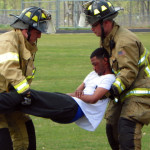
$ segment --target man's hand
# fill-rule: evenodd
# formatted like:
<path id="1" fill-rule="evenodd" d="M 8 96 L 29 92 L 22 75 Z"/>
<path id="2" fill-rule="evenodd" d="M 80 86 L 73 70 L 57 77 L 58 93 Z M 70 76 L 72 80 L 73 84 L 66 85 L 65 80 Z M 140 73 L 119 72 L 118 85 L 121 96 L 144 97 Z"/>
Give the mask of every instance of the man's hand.
<path id="1" fill-rule="evenodd" d="M 84 95 L 83 90 L 76 90 L 75 92 L 75 96 L 79 98 Z"/>

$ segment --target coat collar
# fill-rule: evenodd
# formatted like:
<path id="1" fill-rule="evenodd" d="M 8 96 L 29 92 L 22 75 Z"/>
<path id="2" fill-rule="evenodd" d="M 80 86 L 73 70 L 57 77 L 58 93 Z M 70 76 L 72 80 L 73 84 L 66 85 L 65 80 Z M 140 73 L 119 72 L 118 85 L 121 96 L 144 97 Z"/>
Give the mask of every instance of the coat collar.
<path id="1" fill-rule="evenodd" d="M 110 33 L 105 37 L 104 42 L 102 46 L 104 46 L 108 51 L 110 55 L 111 53 L 110 46 L 110 42 L 112 39 L 113 41 L 116 34 L 117 30 L 118 32 L 119 26 L 116 22 L 114 22 L 113 27 Z"/>
<path id="2" fill-rule="evenodd" d="M 31 45 L 23 35 L 21 31 L 22 30 L 17 29 L 16 32 L 17 33 L 20 45 L 18 46 L 21 48 L 19 48 L 21 52 L 23 58 L 27 60 L 31 57 L 31 55 L 37 51 L 37 47 L 36 44 L 32 45 Z"/>

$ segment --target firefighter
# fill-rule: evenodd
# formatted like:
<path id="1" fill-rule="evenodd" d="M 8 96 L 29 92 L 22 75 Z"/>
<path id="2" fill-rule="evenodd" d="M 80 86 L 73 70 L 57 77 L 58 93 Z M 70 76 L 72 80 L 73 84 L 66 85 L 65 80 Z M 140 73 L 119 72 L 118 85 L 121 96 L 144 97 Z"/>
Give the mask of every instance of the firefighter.
<path id="1" fill-rule="evenodd" d="M 50 33 L 54 29 L 52 25 L 51 15 L 49 13 L 38 7 L 31 7 L 22 11 L 19 16 L 12 15 L 15 17 L 15 21 L 11 25 L 13 28 L 13 30 L 0 35 L 0 92 L 2 93 L 9 92 L 14 90 L 18 92 L 22 97 L 28 99 L 27 104 L 30 104 L 30 85 L 34 77 L 35 69 L 34 64 L 34 60 L 35 54 L 37 50 L 37 39 L 41 37 L 41 33 Z M 1 149 L 6 150 L 36 150 L 36 140 L 34 128 L 32 121 L 29 116 L 23 113 L 15 111 L 17 112 L 10 113 L 0 114 L 0 145 Z"/>
<path id="2" fill-rule="evenodd" d="M 105 116 L 106 120 L 106 131 L 108 140 L 110 145 L 113 150 L 141 150 L 141 139 L 142 135 L 141 130 L 144 125 L 148 125 L 150 122 L 150 64 L 150 56 L 148 51 L 134 33 L 122 27 L 113 20 L 118 14 L 118 12 L 109 1 L 102 0 L 94 1 L 96 0 L 85 3 L 83 6 L 84 8 L 84 12 L 81 16 L 79 24 L 84 25 L 91 24 L 91 29 L 97 36 L 101 38 L 100 46 L 104 47 L 108 51 L 110 58 L 110 62 L 112 69 L 116 76 L 116 79 L 111 88 L 110 92 L 114 99 L 110 102 Z"/>

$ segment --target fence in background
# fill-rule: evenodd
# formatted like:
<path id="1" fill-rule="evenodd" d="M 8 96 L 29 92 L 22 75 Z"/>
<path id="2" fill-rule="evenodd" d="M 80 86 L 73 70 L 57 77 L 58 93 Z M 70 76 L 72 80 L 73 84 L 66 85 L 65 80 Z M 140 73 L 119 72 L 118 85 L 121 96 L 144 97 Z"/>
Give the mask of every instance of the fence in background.
<path id="1" fill-rule="evenodd" d="M 13 9 L 7 9 L 6 5 L 3 10 L 2 5 L 0 5 L 0 24 L 9 24 L 13 21 L 13 17 L 9 16 L 9 14 L 16 14 L 14 15 L 20 14 L 23 9 L 32 6 L 37 6 L 47 10 L 52 14 L 53 20 L 57 29 L 64 28 L 79 28 L 78 24 L 79 18 L 80 13 L 83 12 L 82 5 L 82 4 L 86 2 L 86 0 L 56 0 L 48 1 L 50 0 L 45 1 L 39 0 L 40 1 L 31 0 L 33 1 L 25 0 L 17 0 L 20 1 L 20 5 L 17 8 Z M 150 0 L 110 0 L 116 8 L 117 6 L 122 7 L 125 9 L 120 11 L 118 17 L 117 15 L 116 21 L 120 24 L 127 27 L 142 27 L 146 28 L 149 27 L 150 23 Z M 16 0 L 11 0 L 12 2 Z"/>

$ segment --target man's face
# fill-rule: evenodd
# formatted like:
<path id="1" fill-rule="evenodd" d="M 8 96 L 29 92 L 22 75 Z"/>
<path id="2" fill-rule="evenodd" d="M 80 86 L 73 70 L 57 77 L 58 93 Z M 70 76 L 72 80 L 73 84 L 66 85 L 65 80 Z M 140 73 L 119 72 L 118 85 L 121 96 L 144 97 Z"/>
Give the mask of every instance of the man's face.
<path id="1" fill-rule="evenodd" d="M 96 34 L 96 36 L 100 37 L 101 35 L 101 26 L 99 22 L 96 22 L 96 23 L 92 25 L 91 30 L 94 31 L 92 32 Z"/>
<path id="2" fill-rule="evenodd" d="M 41 37 L 41 32 L 35 29 L 33 29 L 30 31 L 31 35 L 29 41 L 31 44 L 35 43 L 39 37 L 40 39 Z"/>
<path id="3" fill-rule="evenodd" d="M 93 66 L 93 70 L 99 75 L 104 75 L 105 73 L 105 65 L 106 63 L 104 59 L 102 58 L 97 58 L 95 55 L 92 59 L 91 57 L 91 63 Z"/>
<path id="4" fill-rule="evenodd" d="M 33 44 L 34 43 L 36 42 L 38 38 L 41 38 L 41 32 L 35 29 L 31 29 L 30 32 L 30 36 L 29 43 Z M 25 38 L 28 39 L 28 32 L 27 34 L 28 30 L 27 29 L 23 29 L 25 30 L 22 30 L 22 32 Z"/>

